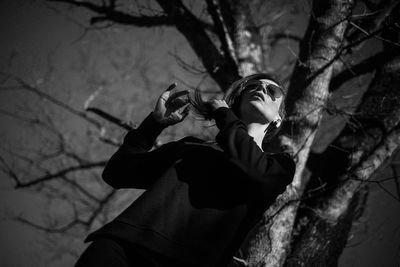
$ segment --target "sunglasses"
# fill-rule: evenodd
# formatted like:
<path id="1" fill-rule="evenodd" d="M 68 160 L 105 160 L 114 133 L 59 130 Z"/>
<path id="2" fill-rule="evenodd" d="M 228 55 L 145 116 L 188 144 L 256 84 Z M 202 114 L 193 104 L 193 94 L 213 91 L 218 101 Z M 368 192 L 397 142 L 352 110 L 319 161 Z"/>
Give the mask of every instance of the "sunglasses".
<path id="1" fill-rule="evenodd" d="M 245 86 L 243 92 L 245 91 L 249 91 L 258 90 L 261 88 L 262 88 L 262 90 L 273 98 L 274 101 L 276 99 L 274 98 L 279 98 L 286 94 L 284 93 L 282 88 L 271 83 L 268 83 L 257 80 L 251 80 L 253 81 L 249 81 Z"/>

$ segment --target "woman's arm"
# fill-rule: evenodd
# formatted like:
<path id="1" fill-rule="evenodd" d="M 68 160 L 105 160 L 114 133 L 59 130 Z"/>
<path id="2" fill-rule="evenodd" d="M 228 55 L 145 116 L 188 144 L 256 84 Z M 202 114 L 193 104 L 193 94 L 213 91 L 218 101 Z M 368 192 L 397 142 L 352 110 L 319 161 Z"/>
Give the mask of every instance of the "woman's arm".
<path id="1" fill-rule="evenodd" d="M 212 114 L 220 131 L 215 138 L 217 142 L 228 156 L 233 163 L 241 168 L 255 184 L 262 187 L 258 188 L 265 193 L 277 195 L 283 192 L 288 184 L 290 184 L 293 178 L 295 170 L 295 163 L 288 154 L 268 154 L 263 152 L 256 143 L 253 138 L 248 133 L 245 124 L 239 119 L 235 115 L 230 108 L 224 107 L 218 107 Z"/>
<path id="2" fill-rule="evenodd" d="M 165 127 L 157 122 L 151 112 L 141 124 L 138 128 L 130 131 L 125 135 L 123 143 L 111 157 L 104 169 L 102 175 L 103 180 L 112 187 L 117 189 L 122 188 L 136 188 L 145 189 L 155 181 L 168 166 L 171 152 L 175 142 L 168 143 L 150 152 L 148 152 L 152 147 L 155 140 Z"/>
<path id="3" fill-rule="evenodd" d="M 185 91 L 181 91 L 171 95 L 171 90 L 177 86 L 173 83 L 168 89 L 163 92 L 158 99 L 154 111 L 149 114 L 137 129 L 132 130 L 127 133 L 121 146 L 112 156 L 103 170 L 102 177 L 106 183 L 115 188 L 148 188 L 170 165 L 175 158 L 173 155 L 176 142 L 170 142 L 153 151 L 148 152 L 152 147 L 154 142 L 163 129 L 169 126 L 180 122 L 184 120 L 188 113 L 188 102 L 178 98 L 188 93 Z"/>

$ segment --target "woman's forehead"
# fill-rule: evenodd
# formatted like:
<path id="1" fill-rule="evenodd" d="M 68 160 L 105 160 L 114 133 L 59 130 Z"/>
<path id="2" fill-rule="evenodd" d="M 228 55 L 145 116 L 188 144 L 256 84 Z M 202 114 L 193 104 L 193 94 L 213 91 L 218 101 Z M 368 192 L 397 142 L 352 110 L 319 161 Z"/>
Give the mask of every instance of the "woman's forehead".
<path id="1" fill-rule="evenodd" d="M 278 87 L 280 87 L 277 83 L 269 79 L 259 79 L 260 82 L 268 84 L 272 84 Z"/>
<path id="2" fill-rule="evenodd" d="M 259 83 L 266 84 L 272 84 L 278 87 L 280 87 L 277 83 L 272 80 L 268 79 L 250 79 L 252 80 L 248 80 L 245 84 L 261 84 Z"/>

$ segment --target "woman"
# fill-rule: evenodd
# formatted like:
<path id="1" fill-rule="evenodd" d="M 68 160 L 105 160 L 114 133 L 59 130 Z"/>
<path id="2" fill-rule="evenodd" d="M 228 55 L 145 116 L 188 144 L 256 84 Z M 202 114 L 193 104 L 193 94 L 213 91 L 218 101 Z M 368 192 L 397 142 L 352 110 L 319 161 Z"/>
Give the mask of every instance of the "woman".
<path id="1" fill-rule="evenodd" d="M 263 213 L 292 180 L 295 169 L 294 161 L 285 153 L 265 153 L 263 147 L 271 136 L 278 129 L 284 115 L 283 110 L 284 92 L 275 80 L 267 74 L 256 74 L 237 80 L 228 90 L 223 100 L 213 99 L 203 102 L 198 94 L 188 102 L 175 100 L 181 93 L 170 96 L 172 87 L 168 88 L 160 97 L 153 112 L 148 115 L 138 128 L 127 133 L 121 146 L 108 162 L 102 174 L 104 181 L 115 188 L 139 188 L 147 190 L 115 219 L 87 237 L 85 242 L 93 241 L 79 259 L 76 266 L 227 266 L 250 230 L 260 221 Z M 214 119 L 219 131 L 213 144 L 191 136 L 165 144 L 149 152 L 155 140 L 164 128 L 182 121 L 188 114 L 188 105 L 208 119 Z"/>

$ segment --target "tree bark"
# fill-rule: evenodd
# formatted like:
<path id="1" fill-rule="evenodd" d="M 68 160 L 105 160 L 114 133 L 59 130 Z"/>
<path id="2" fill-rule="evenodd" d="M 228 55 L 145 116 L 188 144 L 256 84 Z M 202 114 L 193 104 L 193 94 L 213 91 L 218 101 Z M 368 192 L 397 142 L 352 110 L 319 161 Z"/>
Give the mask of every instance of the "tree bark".
<path id="1" fill-rule="evenodd" d="M 238 60 L 238 66 L 240 75 L 244 77 L 251 74 L 257 73 L 262 71 L 262 53 L 261 36 L 256 27 L 251 13 L 250 6 L 253 1 L 236 0 L 231 1 L 232 13 L 234 24 L 234 40 L 235 48 Z"/>
<path id="2" fill-rule="evenodd" d="M 292 254 L 287 258 L 284 266 L 287 267 L 318 267 L 322 266 L 331 267 L 338 266 L 338 260 L 341 253 L 346 244 L 348 235 L 350 231 L 353 221 L 359 217 L 362 213 L 368 193 L 367 187 L 357 192 L 351 202 L 348 211 L 340 219 L 337 224 L 333 225 L 326 221 L 321 219 L 313 211 L 309 211 L 306 218 L 308 225 L 302 234 L 305 238 L 299 238 L 299 240 L 293 248 Z M 304 217 L 302 217 L 304 222 Z"/>

